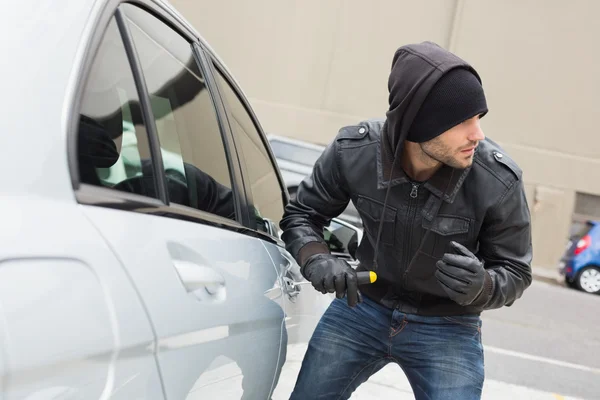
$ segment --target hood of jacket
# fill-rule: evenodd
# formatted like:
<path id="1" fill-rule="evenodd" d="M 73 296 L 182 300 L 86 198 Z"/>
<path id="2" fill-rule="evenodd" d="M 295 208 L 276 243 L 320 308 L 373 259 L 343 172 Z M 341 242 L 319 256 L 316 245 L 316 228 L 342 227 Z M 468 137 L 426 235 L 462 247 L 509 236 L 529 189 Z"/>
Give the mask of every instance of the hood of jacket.
<path id="1" fill-rule="evenodd" d="M 410 128 L 421 106 L 429 93 L 439 79 L 450 71 L 456 68 L 465 68 L 472 72 L 481 83 L 481 78 L 472 66 L 460 58 L 432 42 L 423 42 L 418 44 L 412 44 L 400 47 L 394 55 L 388 83 L 389 97 L 389 109 L 386 114 L 386 120 L 383 127 L 381 140 L 382 164 L 384 185 L 385 185 L 402 175 L 394 165 L 394 159 L 399 155 Z"/>

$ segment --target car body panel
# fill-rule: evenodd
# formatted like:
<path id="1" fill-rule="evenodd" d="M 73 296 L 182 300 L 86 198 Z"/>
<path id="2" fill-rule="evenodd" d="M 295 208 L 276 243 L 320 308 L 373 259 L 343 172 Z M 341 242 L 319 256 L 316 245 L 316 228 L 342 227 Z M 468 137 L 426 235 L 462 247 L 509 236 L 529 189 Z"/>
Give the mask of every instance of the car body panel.
<path id="1" fill-rule="evenodd" d="M 569 244 L 559 266 L 559 272 L 564 275 L 568 280 L 573 281 L 583 268 L 590 266 L 600 267 L 600 222 L 596 221 L 588 221 L 589 228 L 584 230 L 582 235 L 581 233 L 575 235 L 570 239 Z M 584 235 L 589 235 L 592 244 L 576 256 L 574 253 L 578 242 Z"/>
<path id="2" fill-rule="evenodd" d="M 3 112 L 11 116 L 0 120 L 0 148 L 15 150 L 4 152 L 0 158 L 0 167 L 5 171 L 14 171 L 18 165 L 18 172 L 5 174 L 2 181 L 2 194 L 38 196 L 55 199 L 73 200 L 70 174 L 65 156 L 67 122 L 64 118 L 64 100 L 69 99 L 69 89 L 73 68 L 77 64 L 78 50 L 82 42 L 86 42 L 85 28 L 92 14 L 97 11 L 93 0 L 83 0 L 60 6 L 53 0 L 41 0 L 33 2 L 10 2 L 2 5 L 3 24 L 0 24 L 0 33 L 3 37 L 2 52 L 5 60 L 15 60 L 2 63 L 3 87 L 10 95 L 10 101 L 4 102 Z M 27 149 L 27 159 L 35 162 L 23 162 L 23 153 L 16 149 Z M 31 96 L 32 92 L 44 95 Z"/>
<path id="3" fill-rule="evenodd" d="M 300 272 L 300 268 L 287 251 L 280 246 L 272 245 L 265 245 L 268 251 L 283 277 L 282 285 L 284 294 L 283 301 L 285 312 L 285 318 L 282 342 L 286 349 L 282 354 L 286 361 L 281 366 L 278 380 L 274 388 L 272 399 L 289 399 L 297 373 L 297 362 L 306 349 L 313 332 L 321 317 L 336 296 L 332 294 L 322 294 L 314 289 L 309 282 L 304 279 Z"/>
<path id="4" fill-rule="evenodd" d="M 3 376 L 5 400 L 37 395 L 41 398 L 57 398 L 61 396 L 76 398 L 101 398 L 130 399 L 133 394 L 151 399 L 163 399 L 159 375 L 153 352 L 154 337 L 149 320 L 130 280 L 116 257 L 74 202 L 50 201 L 40 198 L 5 197 L 0 202 L 0 214 L 3 224 L 0 235 L 3 245 L 0 249 L 0 321 L 5 332 L 2 352 L 6 369 Z"/>

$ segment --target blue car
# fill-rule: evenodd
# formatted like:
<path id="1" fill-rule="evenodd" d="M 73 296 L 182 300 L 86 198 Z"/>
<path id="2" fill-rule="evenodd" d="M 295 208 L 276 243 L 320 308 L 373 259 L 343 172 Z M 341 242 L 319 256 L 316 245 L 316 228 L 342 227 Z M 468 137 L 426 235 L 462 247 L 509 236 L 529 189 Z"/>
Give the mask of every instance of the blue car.
<path id="1" fill-rule="evenodd" d="M 587 221 L 577 235 L 572 236 L 566 252 L 561 260 L 559 270 L 565 277 L 566 284 L 571 287 L 587 292 L 587 293 L 600 294 L 600 221 Z"/>

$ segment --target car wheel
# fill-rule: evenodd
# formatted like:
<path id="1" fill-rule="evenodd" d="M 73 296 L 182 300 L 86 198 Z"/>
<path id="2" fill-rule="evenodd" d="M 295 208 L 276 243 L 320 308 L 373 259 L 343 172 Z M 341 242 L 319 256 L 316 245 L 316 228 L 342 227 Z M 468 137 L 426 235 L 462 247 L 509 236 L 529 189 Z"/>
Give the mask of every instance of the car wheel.
<path id="1" fill-rule="evenodd" d="M 577 288 L 577 284 L 576 280 L 573 280 L 567 277 L 565 277 L 565 283 L 567 287 L 575 289 Z"/>
<path id="2" fill-rule="evenodd" d="M 596 267 L 586 267 L 580 271 L 576 279 L 577 287 L 583 291 L 594 294 L 600 294 L 600 268 Z"/>

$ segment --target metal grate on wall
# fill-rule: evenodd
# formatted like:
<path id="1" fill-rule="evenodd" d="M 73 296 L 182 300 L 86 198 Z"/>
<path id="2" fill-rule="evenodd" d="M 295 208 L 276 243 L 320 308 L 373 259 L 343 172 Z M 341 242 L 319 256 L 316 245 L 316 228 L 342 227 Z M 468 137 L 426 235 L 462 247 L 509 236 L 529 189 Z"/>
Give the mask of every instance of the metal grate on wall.
<path id="1" fill-rule="evenodd" d="M 585 220 L 600 220 L 600 196 L 585 193 L 577 192 L 575 202 L 575 208 L 573 218 L 574 220 L 583 222 Z"/>

